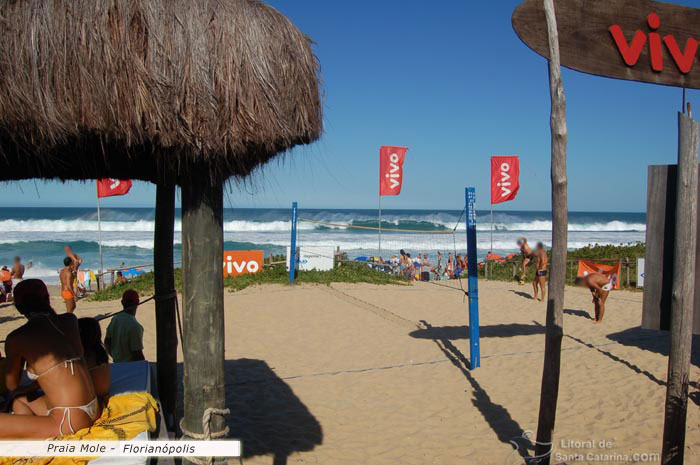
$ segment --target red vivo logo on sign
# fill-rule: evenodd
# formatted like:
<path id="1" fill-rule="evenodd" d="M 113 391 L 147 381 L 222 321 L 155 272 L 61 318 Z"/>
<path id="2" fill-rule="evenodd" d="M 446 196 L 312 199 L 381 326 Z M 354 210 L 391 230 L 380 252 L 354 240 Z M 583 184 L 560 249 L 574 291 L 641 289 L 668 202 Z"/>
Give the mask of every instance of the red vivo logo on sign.
<path id="1" fill-rule="evenodd" d="M 513 200 L 515 199 L 519 190 L 519 160 L 517 156 L 509 156 L 507 157 L 495 156 L 491 158 L 491 204 L 497 204 Z"/>
<path id="2" fill-rule="evenodd" d="M 628 42 L 620 25 L 614 24 L 609 29 L 619 52 L 627 66 L 633 67 L 637 64 L 647 40 L 647 35 L 641 30 L 636 31 L 631 43 Z M 681 50 L 674 36 L 669 34 L 663 38 L 663 42 L 666 46 L 680 72 L 687 75 L 691 70 L 698 50 L 698 41 L 691 37 L 687 39 L 685 49 Z M 656 32 L 649 32 L 648 36 L 649 42 L 649 51 L 651 67 L 655 72 L 662 72 L 664 68 L 663 61 L 663 55 L 661 35 Z M 657 14 L 653 13 L 647 16 L 647 23 L 651 31 L 656 31 L 661 25 L 661 20 Z"/>
<path id="3" fill-rule="evenodd" d="M 263 270 L 264 251 L 260 250 L 261 251 L 234 251 L 224 252 L 223 269 L 224 277 L 233 277 L 245 274 L 254 274 Z"/>
<path id="4" fill-rule="evenodd" d="M 403 165 L 407 149 L 399 147 L 382 146 L 380 150 L 380 196 L 396 196 L 401 193 L 403 174 Z"/>

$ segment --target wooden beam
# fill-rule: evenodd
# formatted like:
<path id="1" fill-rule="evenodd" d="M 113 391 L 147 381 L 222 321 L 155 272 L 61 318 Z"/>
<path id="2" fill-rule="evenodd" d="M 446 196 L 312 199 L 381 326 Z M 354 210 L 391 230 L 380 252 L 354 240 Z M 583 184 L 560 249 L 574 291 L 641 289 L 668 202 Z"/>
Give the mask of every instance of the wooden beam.
<path id="1" fill-rule="evenodd" d="M 182 228 L 184 332 L 183 352 L 184 356 L 184 428 L 197 435 L 203 433 L 202 422 L 204 411 L 209 408 L 223 409 L 225 404 L 224 365 L 224 315 L 222 262 L 223 258 L 223 184 L 210 181 L 208 172 L 190 172 L 186 183 L 182 185 Z M 225 425 L 224 418 L 213 414 L 210 425 L 211 433 L 222 431 Z"/>
<path id="2" fill-rule="evenodd" d="M 568 229 L 567 178 L 566 156 L 568 136 L 566 121 L 566 104 L 561 74 L 557 25 L 553 0 L 543 0 L 547 23 L 549 42 L 549 76 L 551 103 L 551 152 L 552 214 L 553 225 L 552 234 L 551 269 L 547 306 L 545 344 L 545 352 L 538 423 L 536 455 L 544 457 L 540 463 L 546 465 L 550 463 L 551 446 L 555 422 L 559 386 L 561 350 L 563 334 L 563 305 L 566 276 Z"/>
<path id="3" fill-rule="evenodd" d="M 695 283 L 694 277 L 697 246 L 697 234 L 698 180 L 697 169 L 700 133 L 698 123 L 689 116 L 679 113 L 679 139 L 678 172 L 674 253 L 674 272 L 671 302 L 671 349 L 669 358 L 662 455 L 662 465 L 683 465 L 684 454 L 689 374 L 690 369 Z"/>
<path id="4" fill-rule="evenodd" d="M 154 271 L 157 350 L 157 371 L 158 393 L 166 426 L 170 432 L 176 431 L 177 381 L 177 351 L 178 341 L 177 337 L 176 304 L 177 295 L 175 291 L 173 253 L 175 197 L 175 183 L 158 183 L 156 197 L 154 243 Z"/>

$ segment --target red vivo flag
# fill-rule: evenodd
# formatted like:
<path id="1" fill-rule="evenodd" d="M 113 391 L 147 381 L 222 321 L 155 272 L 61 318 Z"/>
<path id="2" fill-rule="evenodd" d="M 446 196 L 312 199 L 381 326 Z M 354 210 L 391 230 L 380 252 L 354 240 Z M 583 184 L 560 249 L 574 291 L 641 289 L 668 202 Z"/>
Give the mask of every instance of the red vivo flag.
<path id="1" fill-rule="evenodd" d="M 380 196 L 398 196 L 401 192 L 403 177 L 403 165 L 407 148 L 398 147 L 382 146 L 380 150 Z"/>
<path id="2" fill-rule="evenodd" d="M 491 159 L 491 204 L 498 204 L 516 199 L 520 187 L 519 180 L 519 160 L 517 156 L 493 156 Z"/>
<path id="3" fill-rule="evenodd" d="M 121 180 L 108 178 L 106 179 L 97 180 L 97 197 L 100 198 L 126 195 L 129 191 L 132 185 L 132 180 Z"/>

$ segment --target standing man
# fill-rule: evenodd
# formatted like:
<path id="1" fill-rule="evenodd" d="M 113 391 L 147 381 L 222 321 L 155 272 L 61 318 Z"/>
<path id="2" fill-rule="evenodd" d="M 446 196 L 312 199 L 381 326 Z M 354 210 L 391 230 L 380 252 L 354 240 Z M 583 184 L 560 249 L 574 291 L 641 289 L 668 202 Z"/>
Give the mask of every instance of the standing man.
<path id="1" fill-rule="evenodd" d="M 23 280 L 23 276 L 26 270 L 32 267 L 32 262 L 28 263 L 27 267 L 21 263 L 21 259 L 18 255 L 14 259 L 14 263 L 11 271 L 12 279 L 15 281 L 19 282 Z"/>
<path id="2" fill-rule="evenodd" d="M 122 300 L 123 311 L 116 314 L 112 319 L 107 329 L 105 339 L 105 347 L 115 363 L 145 360 L 143 352 L 143 333 L 144 329 L 136 319 L 135 314 L 140 301 L 139 294 L 133 290 L 128 290 L 123 293 Z"/>
<path id="3" fill-rule="evenodd" d="M 533 282 L 534 293 L 533 298 L 542 301 L 544 301 L 546 297 L 546 280 L 548 261 L 547 253 L 542 242 L 538 242 L 536 246 L 535 254 L 537 259 L 535 276 Z M 541 292 L 541 298 L 538 299 L 538 285 Z"/>
<path id="4" fill-rule="evenodd" d="M 61 284 L 61 295 L 64 300 L 66 307 L 66 311 L 69 313 L 74 313 L 76 306 L 75 292 L 73 286 L 74 273 L 73 272 L 73 260 L 68 255 L 64 260 L 64 268 L 61 270 L 59 275 Z"/>
<path id="5" fill-rule="evenodd" d="M 517 244 L 520 248 L 521 253 L 523 258 L 521 275 L 519 283 L 520 285 L 524 285 L 527 266 L 537 257 L 533 254 L 531 249 L 525 237 L 521 237 L 517 239 Z"/>
<path id="6" fill-rule="evenodd" d="M 610 292 L 613 288 L 612 282 L 602 274 L 598 273 L 590 273 L 587 275 L 576 279 L 575 284 L 583 287 L 587 287 L 590 291 L 593 297 L 595 316 L 594 324 L 602 322 L 605 311 L 605 303 Z"/>

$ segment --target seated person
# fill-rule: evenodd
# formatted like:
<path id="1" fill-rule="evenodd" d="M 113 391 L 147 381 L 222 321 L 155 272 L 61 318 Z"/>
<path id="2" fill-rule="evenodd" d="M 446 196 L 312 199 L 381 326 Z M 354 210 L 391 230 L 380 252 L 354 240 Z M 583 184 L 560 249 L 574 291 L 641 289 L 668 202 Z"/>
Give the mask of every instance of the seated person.
<path id="1" fill-rule="evenodd" d="M 84 358 L 91 375 L 96 394 L 102 401 L 109 395 L 110 383 L 110 375 L 109 358 L 105 348 L 102 342 L 102 335 L 99 323 L 95 318 L 85 317 L 78 320 L 81 341 L 84 351 Z"/>
<path id="2" fill-rule="evenodd" d="M 143 328 L 138 322 L 135 317 L 140 298 L 137 292 L 133 290 L 128 290 L 123 293 L 122 300 L 123 311 L 116 314 L 112 319 L 106 331 L 105 346 L 115 363 L 146 360 L 143 353 Z"/>
<path id="3" fill-rule="evenodd" d="M 122 272 L 121 271 L 117 271 L 116 276 L 116 284 L 120 284 L 127 283 L 127 279 L 124 277 Z"/>
<path id="4" fill-rule="evenodd" d="M 44 283 L 36 278 L 20 282 L 15 289 L 15 305 L 18 311 L 28 319 L 27 323 L 9 334 L 5 345 L 7 358 L 5 380 L 8 389 L 15 390 L 19 387 L 22 371 L 26 370 L 28 376 L 45 394 L 31 400 L 25 397 L 16 397 L 13 403 L 13 415 L 0 413 L 0 438 L 27 439 L 44 439 L 74 433 L 79 430 L 92 426 L 101 413 L 89 371 L 83 357 L 77 318 L 71 314 L 57 315 L 50 305 L 49 293 Z"/>

